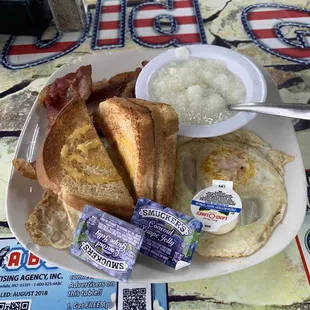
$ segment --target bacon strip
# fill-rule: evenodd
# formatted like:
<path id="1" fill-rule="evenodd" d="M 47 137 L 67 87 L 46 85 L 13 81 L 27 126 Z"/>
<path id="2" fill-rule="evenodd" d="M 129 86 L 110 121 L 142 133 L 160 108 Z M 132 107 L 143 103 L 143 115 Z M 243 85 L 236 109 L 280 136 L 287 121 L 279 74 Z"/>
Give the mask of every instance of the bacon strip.
<path id="1" fill-rule="evenodd" d="M 92 72 L 91 64 L 79 68 L 76 72 L 68 74 L 61 78 L 56 79 L 54 82 L 44 88 L 40 93 L 38 98 L 39 104 L 47 108 L 48 128 L 52 126 L 59 112 L 73 96 L 78 96 L 88 104 L 95 101 L 102 101 L 112 97 L 135 98 L 135 87 L 137 78 L 142 70 L 139 66 L 135 71 L 125 72 L 116 75 L 107 80 L 106 78 L 99 82 L 93 83 L 91 78 Z M 142 61 L 142 68 L 149 62 L 147 61 Z"/>
<path id="2" fill-rule="evenodd" d="M 78 95 L 82 100 L 86 101 L 91 94 L 92 90 L 92 78 L 91 80 L 92 70 L 91 65 L 80 67 L 76 72 L 68 74 L 61 78 L 56 79 L 52 84 L 48 85 L 40 92 L 38 100 L 40 104 L 46 107 L 48 115 L 48 128 L 50 128 L 54 122 L 56 117 L 60 111 L 74 95 Z"/>
<path id="3" fill-rule="evenodd" d="M 93 83 L 92 89 L 92 93 L 87 102 L 92 102 L 100 100 L 102 101 L 112 97 L 135 98 L 135 89 L 136 81 L 142 69 L 140 66 L 133 71 L 126 72 L 120 73 L 110 78 L 109 80 L 105 79 L 99 82 Z M 142 67 L 143 67 L 149 62 L 147 61 L 142 61 Z"/>

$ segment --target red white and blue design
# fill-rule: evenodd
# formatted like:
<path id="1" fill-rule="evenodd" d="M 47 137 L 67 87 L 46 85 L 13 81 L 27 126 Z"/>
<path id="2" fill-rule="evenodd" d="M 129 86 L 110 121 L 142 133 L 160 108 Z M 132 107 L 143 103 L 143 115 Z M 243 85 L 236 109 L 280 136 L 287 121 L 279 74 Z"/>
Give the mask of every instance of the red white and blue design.
<path id="1" fill-rule="evenodd" d="M 127 0 L 97 0 L 91 45 L 92 50 L 116 48 L 121 48 L 125 46 L 125 35 L 127 21 L 129 32 L 133 41 L 141 46 L 151 48 L 165 48 L 171 46 L 178 46 L 190 44 L 208 44 L 202 21 L 198 0 L 168 0 L 164 2 L 144 2 L 133 7 L 130 12 L 128 22 L 126 18 Z M 243 10 L 241 18 L 245 31 L 254 44 L 266 52 L 286 60 L 302 64 L 310 64 L 310 11 L 299 7 L 272 3 L 250 5 Z M 3 48 L 1 62 L 4 67 L 11 70 L 27 68 L 49 62 L 61 57 L 77 49 L 87 38 L 91 25 L 91 14 L 89 11 L 86 31 L 60 34 L 56 32 L 53 38 L 46 40 L 30 36 L 11 36 Z"/>
<path id="2" fill-rule="evenodd" d="M 39 38 L 32 36 L 10 36 L 3 49 L 1 63 L 5 68 L 13 70 L 27 68 L 51 61 L 61 57 L 71 52 L 80 46 L 84 42 L 88 35 L 91 23 L 91 14 L 88 12 L 88 22 L 86 28 L 83 32 L 72 32 L 61 35 L 57 32 L 55 36 L 52 39 L 44 41 Z"/>
<path id="3" fill-rule="evenodd" d="M 243 10 L 241 18 L 245 31 L 254 44 L 263 50 L 273 55 L 283 59 L 303 64 L 310 64 L 310 11 L 299 7 L 279 4 L 271 4 L 265 3 L 263 4 L 257 4 L 249 6 Z"/>
<path id="4" fill-rule="evenodd" d="M 128 26 L 132 40 L 140 45 L 150 48 L 162 48 L 170 46 L 177 46 L 189 44 L 206 44 L 207 42 L 199 7 L 198 0 L 169 0 L 166 2 L 146 2 L 133 7 L 128 20 Z M 11 36 L 5 45 L 2 54 L 2 64 L 5 68 L 13 70 L 26 68 L 52 61 L 73 51 L 81 45 L 87 38 L 91 25 L 91 14 L 89 11 L 88 16 L 88 23 L 84 32 L 75 32 L 62 34 L 56 33 L 52 39 L 46 40 L 31 36 Z M 91 42 L 91 49 L 96 50 L 115 48 L 125 47 L 126 16 L 127 0 L 97 0 L 93 31 Z"/>
<path id="5" fill-rule="evenodd" d="M 163 48 L 171 46 L 179 46 L 189 44 L 206 44 L 207 42 L 206 36 L 204 30 L 200 12 L 199 5 L 197 0 L 169 0 L 165 3 L 161 2 L 148 2 L 140 4 L 133 8 L 129 18 L 129 30 L 133 41 L 145 47 L 154 48 Z"/>
<path id="6" fill-rule="evenodd" d="M 124 47 L 125 44 L 126 12 L 127 3 L 126 0 L 98 0 L 96 7 L 94 27 L 92 38 L 91 48 L 95 50 Z"/>

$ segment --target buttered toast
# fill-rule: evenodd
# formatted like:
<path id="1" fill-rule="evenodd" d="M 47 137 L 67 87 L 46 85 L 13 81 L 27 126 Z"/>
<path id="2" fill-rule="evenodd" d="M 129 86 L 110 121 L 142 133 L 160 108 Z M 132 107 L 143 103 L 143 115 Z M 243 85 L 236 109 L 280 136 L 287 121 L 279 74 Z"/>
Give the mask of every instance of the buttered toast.
<path id="1" fill-rule="evenodd" d="M 86 107 L 84 103 L 78 99 L 74 98 L 62 109 L 57 117 L 40 149 L 36 163 L 37 177 L 40 184 L 47 193 L 57 195 L 68 205 L 80 211 L 87 202 L 100 209 L 118 217 L 129 220 L 133 211 L 133 201 L 119 174 L 114 166 L 95 129 L 90 118 Z"/>
<path id="2" fill-rule="evenodd" d="M 137 99 L 127 99 L 114 97 L 103 102 L 101 102 L 94 116 L 95 125 L 102 130 L 104 135 L 108 140 L 110 144 L 116 148 L 129 177 L 131 185 L 131 192 L 135 200 L 142 196 L 151 199 L 168 207 L 172 206 L 175 171 L 176 151 L 178 124 L 177 112 L 169 105 L 160 103 L 154 103 Z"/>

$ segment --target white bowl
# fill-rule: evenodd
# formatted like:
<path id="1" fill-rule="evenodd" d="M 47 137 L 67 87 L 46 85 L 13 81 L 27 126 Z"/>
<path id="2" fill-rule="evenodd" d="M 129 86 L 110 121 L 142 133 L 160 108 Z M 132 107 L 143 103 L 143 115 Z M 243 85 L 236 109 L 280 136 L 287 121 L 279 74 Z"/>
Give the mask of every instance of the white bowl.
<path id="1" fill-rule="evenodd" d="M 258 67 L 249 59 L 241 54 L 229 49 L 221 47 L 208 45 L 192 45 L 186 47 L 190 53 L 190 57 L 195 57 L 220 60 L 224 62 L 229 70 L 241 79 L 246 88 L 246 97 L 245 102 L 265 102 L 267 94 L 267 85 L 264 76 Z M 217 136 L 232 132 L 246 125 L 256 117 L 257 113 L 244 112 L 240 112 L 235 115 L 221 122 L 210 125 L 199 125 L 179 124 L 179 135 L 194 137 L 208 137 Z M 137 80 L 135 92 L 137 98 L 152 101 L 151 90 L 151 83 L 156 71 L 166 66 L 172 61 L 181 60 L 176 56 L 175 49 L 171 49 L 154 58 L 144 67 Z"/>

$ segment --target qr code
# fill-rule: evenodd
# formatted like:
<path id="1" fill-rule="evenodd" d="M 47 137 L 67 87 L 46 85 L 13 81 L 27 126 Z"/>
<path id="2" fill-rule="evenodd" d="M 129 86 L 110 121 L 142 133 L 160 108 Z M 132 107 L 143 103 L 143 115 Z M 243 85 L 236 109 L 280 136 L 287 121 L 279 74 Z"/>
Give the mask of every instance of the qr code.
<path id="1" fill-rule="evenodd" d="M 151 286 L 147 284 L 126 283 L 124 284 L 119 284 L 119 300 L 118 304 L 120 309 L 125 310 L 152 310 L 151 301 L 152 300 L 151 293 Z"/>
<path id="2" fill-rule="evenodd" d="M 134 288 L 132 289 L 123 289 L 123 310 L 147 310 L 146 299 L 146 289 L 144 288 Z"/>
<path id="3" fill-rule="evenodd" d="M 30 310 L 31 308 L 31 301 L 29 300 L 13 300 L 9 301 L 4 301 L 0 302 L 0 310 Z"/>

